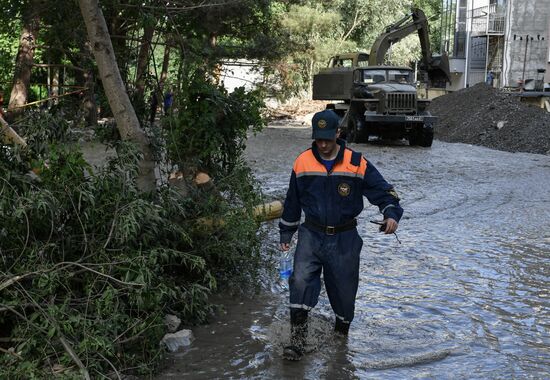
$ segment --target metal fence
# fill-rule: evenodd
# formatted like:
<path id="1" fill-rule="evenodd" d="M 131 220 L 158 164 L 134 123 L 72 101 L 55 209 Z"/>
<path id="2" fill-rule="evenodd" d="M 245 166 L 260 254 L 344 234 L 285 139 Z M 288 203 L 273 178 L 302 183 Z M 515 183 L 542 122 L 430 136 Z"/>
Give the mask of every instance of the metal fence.
<path id="1" fill-rule="evenodd" d="M 470 17 L 472 34 L 503 34 L 505 30 L 505 7 L 497 4 L 492 4 L 492 5 L 480 7 L 472 9 Z"/>

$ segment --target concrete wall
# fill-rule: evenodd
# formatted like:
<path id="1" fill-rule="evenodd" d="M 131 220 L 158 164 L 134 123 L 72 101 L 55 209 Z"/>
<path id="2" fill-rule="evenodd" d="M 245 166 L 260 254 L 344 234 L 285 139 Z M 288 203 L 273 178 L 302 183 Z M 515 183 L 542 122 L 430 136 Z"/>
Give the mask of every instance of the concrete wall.
<path id="1" fill-rule="evenodd" d="M 463 88 L 465 88 L 465 77 L 464 73 L 456 72 L 451 72 L 451 84 L 447 83 L 446 88 L 446 90 L 451 91 L 457 91 Z"/>
<path id="2" fill-rule="evenodd" d="M 503 69 L 504 71 L 504 86 L 514 87 L 518 85 L 518 81 L 522 79 L 524 66 L 525 70 L 524 79 L 537 79 L 537 69 L 545 69 L 548 61 L 548 44 L 550 9 L 550 0 L 508 0 L 508 8 L 509 15 L 505 41 L 505 49 Z M 526 50 L 526 40 L 527 34 L 529 37 L 526 59 L 524 59 Z M 543 79 L 539 74 L 538 79 Z M 537 35 L 540 35 L 540 39 L 537 39 Z M 514 41 L 514 34 L 517 36 Z"/>

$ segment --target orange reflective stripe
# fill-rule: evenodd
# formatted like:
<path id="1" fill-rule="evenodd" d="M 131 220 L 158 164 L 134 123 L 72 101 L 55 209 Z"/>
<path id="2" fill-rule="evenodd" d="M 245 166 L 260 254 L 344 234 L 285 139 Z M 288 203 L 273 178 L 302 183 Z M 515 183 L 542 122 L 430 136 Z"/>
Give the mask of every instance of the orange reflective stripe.
<path id="1" fill-rule="evenodd" d="M 294 164 L 294 168 L 293 169 L 297 178 L 305 175 L 316 175 L 327 176 L 327 171 L 323 164 L 318 161 L 315 157 L 311 149 L 309 149 L 298 156 Z"/>
<path id="2" fill-rule="evenodd" d="M 335 165 L 331 174 L 332 175 L 339 175 L 353 177 L 358 177 L 363 178 L 366 171 L 367 165 L 366 161 L 362 156 L 359 167 L 351 164 L 352 150 L 346 148 L 344 155 L 343 160 Z"/>
<path id="3" fill-rule="evenodd" d="M 307 176 L 311 175 L 316 176 L 328 176 L 325 166 L 316 159 L 311 149 L 308 150 L 299 155 L 294 164 L 293 169 L 297 177 Z M 359 167 L 351 164 L 352 150 L 346 148 L 342 160 L 334 165 L 331 175 L 338 175 L 363 178 L 367 167 L 367 162 L 362 156 Z"/>

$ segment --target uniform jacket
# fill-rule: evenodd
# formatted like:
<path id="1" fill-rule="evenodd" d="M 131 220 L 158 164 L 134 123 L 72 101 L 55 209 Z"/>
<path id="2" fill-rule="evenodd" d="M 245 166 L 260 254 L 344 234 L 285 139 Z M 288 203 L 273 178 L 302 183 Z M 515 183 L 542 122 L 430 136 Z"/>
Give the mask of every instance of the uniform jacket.
<path id="1" fill-rule="evenodd" d="M 322 162 L 314 142 L 311 148 L 301 153 L 295 161 L 292 172 L 289 187 L 285 201 L 283 214 L 279 224 L 281 243 L 289 243 L 300 222 L 302 209 L 306 216 L 323 225 L 334 226 L 345 224 L 360 214 L 364 207 L 362 196 L 366 196 L 370 203 L 376 205 L 385 218 L 391 218 L 399 222 L 403 212 L 399 204 L 399 199 L 391 184 L 386 181 L 371 162 L 367 161 L 361 154 L 345 147 L 345 142 L 339 139 L 340 150 L 332 170 L 328 173 Z"/>

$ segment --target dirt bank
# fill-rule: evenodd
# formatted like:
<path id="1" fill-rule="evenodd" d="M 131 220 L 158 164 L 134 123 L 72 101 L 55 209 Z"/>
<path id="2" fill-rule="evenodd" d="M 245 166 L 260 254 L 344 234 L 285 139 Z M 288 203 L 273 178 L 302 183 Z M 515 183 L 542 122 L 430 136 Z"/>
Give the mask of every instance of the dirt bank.
<path id="1" fill-rule="evenodd" d="M 484 146 L 494 149 L 511 152 L 523 152 L 543 154 L 550 154 L 550 113 L 540 108 L 521 102 L 517 94 L 504 92 L 481 83 L 469 88 L 465 89 L 434 99 L 430 107 L 432 114 L 440 117 L 439 121 L 435 130 L 435 138 L 446 142 L 458 142 Z"/>

